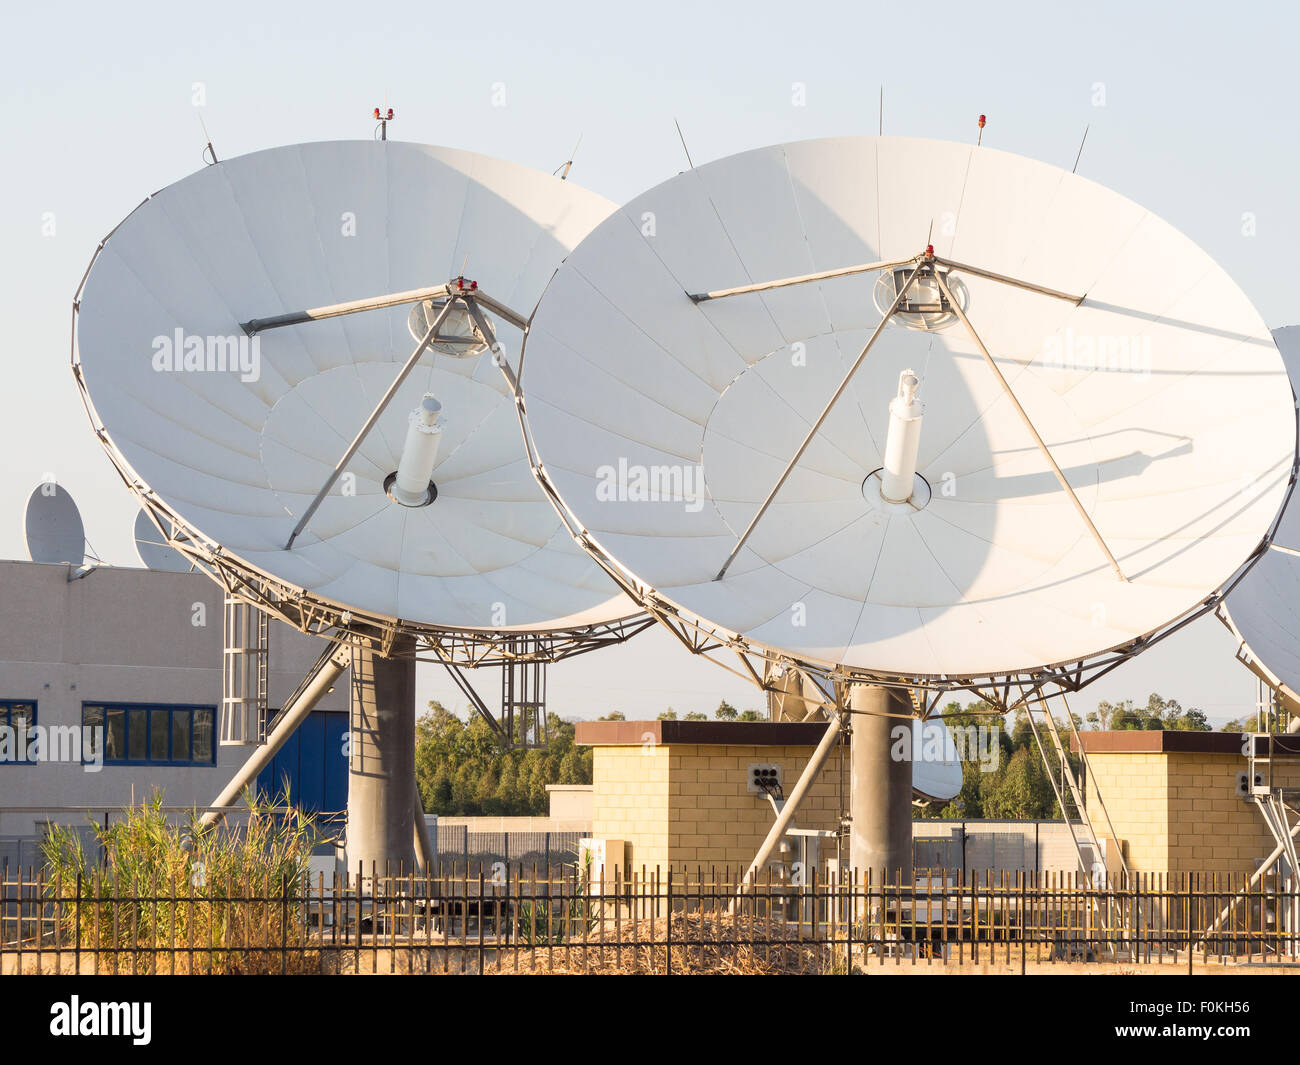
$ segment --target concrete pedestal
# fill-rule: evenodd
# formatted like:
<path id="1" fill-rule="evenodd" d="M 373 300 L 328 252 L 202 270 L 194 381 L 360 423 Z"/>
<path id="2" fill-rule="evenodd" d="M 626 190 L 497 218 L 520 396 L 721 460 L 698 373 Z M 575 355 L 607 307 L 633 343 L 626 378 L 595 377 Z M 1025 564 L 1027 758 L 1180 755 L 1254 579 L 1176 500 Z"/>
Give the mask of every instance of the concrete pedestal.
<path id="1" fill-rule="evenodd" d="M 415 677 L 414 643 L 408 638 L 399 638 L 387 659 L 368 648 L 352 650 L 350 714 L 351 741 L 347 814 L 347 868 L 350 875 L 356 875 L 359 864 L 368 877 L 372 867 L 382 876 L 387 862 L 393 875 L 411 871 L 414 862 L 415 796 L 414 767 Z"/>
<path id="2" fill-rule="evenodd" d="M 913 870 L 911 809 L 912 787 L 912 745 L 910 721 L 901 716 L 887 717 L 883 714 L 911 715 L 911 704 L 904 692 L 878 686 L 860 684 L 852 687 L 849 705 L 852 713 L 850 804 L 850 865 L 860 880 L 870 873 L 873 883 L 896 883 L 901 872 L 904 883 L 910 882 Z M 901 747 L 906 758 L 895 757 Z"/>

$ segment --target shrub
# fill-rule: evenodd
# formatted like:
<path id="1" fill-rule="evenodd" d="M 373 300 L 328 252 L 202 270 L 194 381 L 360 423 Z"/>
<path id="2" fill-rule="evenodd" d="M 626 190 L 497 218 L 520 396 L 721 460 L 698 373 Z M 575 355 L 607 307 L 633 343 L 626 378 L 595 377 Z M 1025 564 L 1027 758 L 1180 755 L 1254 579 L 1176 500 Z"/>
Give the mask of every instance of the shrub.
<path id="1" fill-rule="evenodd" d="M 247 821 L 238 827 L 203 826 L 192 811 L 185 826 L 171 825 L 162 809 L 162 795 L 156 792 L 149 800 L 125 810 L 121 821 L 94 830 L 103 857 L 99 865 L 87 857 L 79 835 L 66 826 L 53 826 L 42 845 L 48 875 L 47 894 L 57 905 L 65 943 L 78 936 L 82 949 L 99 954 L 101 966 L 128 972 L 180 972 L 194 970 L 230 973 L 314 969 L 317 959 L 308 947 L 304 905 L 308 857 L 323 837 L 313 816 L 292 808 L 276 811 L 250 797 Z M 274 805 L 289 807 L 287 793 Z"/>

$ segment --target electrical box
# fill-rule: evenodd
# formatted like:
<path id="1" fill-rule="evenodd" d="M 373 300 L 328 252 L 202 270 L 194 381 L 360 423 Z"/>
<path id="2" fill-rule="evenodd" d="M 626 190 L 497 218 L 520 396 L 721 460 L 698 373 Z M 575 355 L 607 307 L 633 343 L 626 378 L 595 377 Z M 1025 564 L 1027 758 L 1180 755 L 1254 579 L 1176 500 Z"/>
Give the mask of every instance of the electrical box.
<path id="1" fill-rule="evenodd" d="M 580 868 L 587 873 L 593 891 L 614 891 L 616 884 L 625 883 L 627 868 L 627 841 L 616 839 L 588 838 L 579 839 L 579 854 Z"/>
<path id="2" fill-rule="evenodd" d="M 1250 779 L 1251 775 L 1247 770 L 1237 771 L 1236 778 L 1236 787 L 1235 792 L 1238 797 L 1247 798 L 1259 794 L 1268 794 L 1268 789 L 1262 772 L 1253 773 L 1253 783 Z"/>
<path id="3" fill-rule="evenodd" d="M 783 779 L 782 768 L 779 763 L 750 763 L 747 768 L 747 792 L 751 794 L 765 795 L 775 789 L 776 794 L 783 794 Z"/>

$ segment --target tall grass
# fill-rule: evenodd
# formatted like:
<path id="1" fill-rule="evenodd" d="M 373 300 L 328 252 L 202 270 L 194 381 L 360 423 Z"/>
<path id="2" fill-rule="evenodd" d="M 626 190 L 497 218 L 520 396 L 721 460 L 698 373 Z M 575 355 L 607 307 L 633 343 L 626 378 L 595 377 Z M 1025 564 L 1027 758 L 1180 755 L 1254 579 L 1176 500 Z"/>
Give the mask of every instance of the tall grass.
<path id="1" fill-rule="evenodd" d="M 147 972 L 198 971 L 253 973 L 314 968 L 316 958 L 307 948 L 303 903 L 308 857 L 323 837 L 314 817 L 292 808 L 271 813 L 273 806 L 289 807 L 287 794 L 271 805 L 250 798 L 247 820 L 236 828 L 202 825 L 193 812 L 184 826 L 168 823 L 160 793 L 149 799 L 124 811 L 121 821 L 94 828 L 103 856 L 99 865 L 86 855 L 80 836 L 67 826 L 53 826 L 42 845 L 49 898 L 58 898 L 65 944 L 76 937 L 83 950 L 100 954 L 102 964 L 117 971 Z"/>

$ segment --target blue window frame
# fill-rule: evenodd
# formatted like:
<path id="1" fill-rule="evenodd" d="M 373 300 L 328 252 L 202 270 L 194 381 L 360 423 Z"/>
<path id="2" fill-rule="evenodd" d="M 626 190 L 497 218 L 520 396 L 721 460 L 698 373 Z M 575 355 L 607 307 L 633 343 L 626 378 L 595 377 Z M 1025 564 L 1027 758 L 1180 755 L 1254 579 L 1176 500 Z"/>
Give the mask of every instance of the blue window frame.
<path id="1" fill-rule="evenodd" d="M 214 765 L 216 761 L 216 707 L 199 705 L 86 702 L 82 704 L 83 746 L 83 762 L 94 762 L 99 742 L 104 744 L 103 765 Z"/>
<path id="2" fill-rule="evenodd" d="M 0 700 L 0 728 L 6 729 L 0 742 L 0 765 L 7 764 L 34 765 L 28 755 L 31 729 L 37 724 L 37 703 L 33 700 Z"/>

